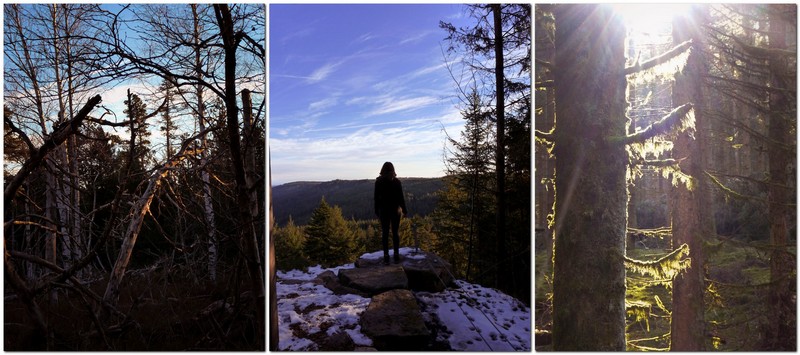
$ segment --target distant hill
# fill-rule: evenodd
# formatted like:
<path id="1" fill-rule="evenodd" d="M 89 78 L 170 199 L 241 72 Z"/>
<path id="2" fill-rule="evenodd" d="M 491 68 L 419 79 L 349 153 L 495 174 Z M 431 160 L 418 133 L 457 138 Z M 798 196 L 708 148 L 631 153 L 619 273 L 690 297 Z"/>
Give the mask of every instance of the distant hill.
<path id="1" fill-rule="evenodd" d="M 313 211 L 319 204 L 320 200 L 323 196 L 330 205 L 336 205 L 340 207 L 346 219 L 366 220 L 375 218 L 373 197 L 375 179 L 365 179 L 363 180 L 337 180 L 325 182 L 294 182 L 272 187 L 272 200 L 275 219 L 279 226 L 284 226 L 291 215 L 297 225 L 305 225 L 309 220 Z M 444 187 L 443 178 L 400 178 L 406 198 L 407 207 L 411 215 L 426 215 L 432 212 L 438 200 L 435 193 Z"/>

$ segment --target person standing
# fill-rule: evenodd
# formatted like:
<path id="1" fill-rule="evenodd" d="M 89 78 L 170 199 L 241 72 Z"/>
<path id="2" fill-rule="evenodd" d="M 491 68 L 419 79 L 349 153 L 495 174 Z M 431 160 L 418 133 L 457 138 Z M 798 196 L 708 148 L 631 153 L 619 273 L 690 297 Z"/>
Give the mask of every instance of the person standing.
<path id="1" fill-rule="evenodd" d="M 384 254 L 384 264 L 389 264 L 389 255 L 388 238 L 390 224 L 392 233 L 394 250 L 394 262 L 399 264 L 399 224 L 402 215 L 407 215 L 407 211 L 401 182 L 397 179 L 394 167 L 391 162 L 385 162 L 380 172 L 380 176 L 376 179 L 374 196 L 375 208 L 375 212 L 381 222 L 382 232 L 382 243 Z"/>

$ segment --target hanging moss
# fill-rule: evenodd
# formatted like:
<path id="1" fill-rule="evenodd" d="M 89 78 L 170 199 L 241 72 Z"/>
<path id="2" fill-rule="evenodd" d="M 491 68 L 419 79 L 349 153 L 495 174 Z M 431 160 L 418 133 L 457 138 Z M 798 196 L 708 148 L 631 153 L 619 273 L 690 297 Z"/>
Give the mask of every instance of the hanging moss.
<path id="1" fill-rule="evenodd" d="M 654 261 L 644 261 L 632 259 L 626 256 L 625 259 L 625 266 L 630 271 L 652 276 L 658 280 L 671 280 L 677 275 L 691 266 L 691 259 L 683 257 L 689 256 L 689 248 L 687 244 L 682 244 L 679 248 L 664 256 Z"/>
<path id="2" fill-rule="evenodd" d="M 627 300 L 625 304 L 626 310 L 626 314 L 629 316 L 635 316 L 635 322 L 645 321 L 647 333 L 650 331 L 649 320 L 651 313 L 652 306 L 650 303 L 637 301 L 633 301 L 629 302 Z"/>
<path id="3" fill-rule="evenodd" d="M 692 41 L 690 40 L 678 45 L 672 49 L 658 56 L 641 63 L 638 62 L 624 69 L 630 83 L 636 84 L 673 81 L 676 74 L 682 71 L 686 64 L 691 51 Z"/>
<path id="4" fill-rule="evenodd" d="M 658 136 L 663 136 L 671 132 L 677 133 L 690 130 L 690 134 L 693 134 L 695 123 L 694 111 L 692 103 L 687 103 L 674 109 L 669 113 L 660 119 L 641 130 L 629 135 L 622 139 L 623 143 L 628 144 L 640 142 L 644 142 L 649 139 Z"/>

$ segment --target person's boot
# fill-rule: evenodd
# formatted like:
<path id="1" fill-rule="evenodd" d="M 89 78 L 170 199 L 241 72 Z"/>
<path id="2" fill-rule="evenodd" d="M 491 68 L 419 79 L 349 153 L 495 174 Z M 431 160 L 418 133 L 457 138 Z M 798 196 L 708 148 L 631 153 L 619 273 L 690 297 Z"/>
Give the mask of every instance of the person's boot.
<path id="1" fill-rule="evenodd" d="M 386 253 L 384 253 L 384 265 L 389 265 L 390 263 L 389 255 L 388 252 Z"/>
<path id="2" fill-rule="evenodd" d="M 400 257 L 398 253 L 396 251 L 394 254 L 394 263 L 397 264 L 400 262 Z"/>

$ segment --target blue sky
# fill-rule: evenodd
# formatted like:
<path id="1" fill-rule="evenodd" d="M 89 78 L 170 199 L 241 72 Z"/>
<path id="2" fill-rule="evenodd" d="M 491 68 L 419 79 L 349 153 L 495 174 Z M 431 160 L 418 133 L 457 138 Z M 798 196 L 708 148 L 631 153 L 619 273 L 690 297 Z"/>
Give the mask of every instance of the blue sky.
<path id="1" fill-rule="evenodd" d="M 458 137 L 463 124 L 456 103 L 454 82 L 445 66 L 446 32 L 438 27 L 440 19 L 458 25 L 467 20 L 463 6 L 455 4 L 439 5 L 286 5 L 269 5 L 268 71 L 269 85 L 269 131 L 273 186 L 294 181 L 324 181 L 336 179 L 371 179 L 376 177 L 384 161 L 393 161 L 399 177 L 443 177 L 444 128 L 450 136 Z"/>

